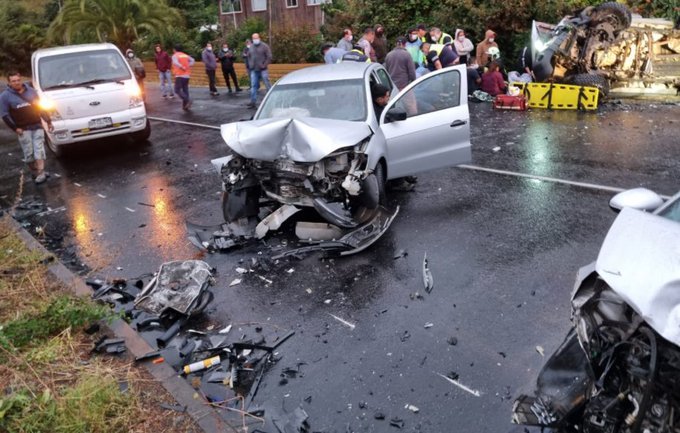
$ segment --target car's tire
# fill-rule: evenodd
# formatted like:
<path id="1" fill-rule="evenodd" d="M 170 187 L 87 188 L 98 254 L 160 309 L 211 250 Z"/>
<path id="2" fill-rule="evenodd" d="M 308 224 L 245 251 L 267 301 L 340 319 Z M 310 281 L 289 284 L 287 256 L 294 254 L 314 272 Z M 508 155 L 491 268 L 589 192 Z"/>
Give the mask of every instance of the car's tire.
<path id="1" fill-rule="evenodd" d="M 56 145 L 49 137 L 49 135 L 46 131 L 45 136 L 45 143 L 52 153 L 58 158 L 59 158 L 65 155 L 66 149 L 65 150 L 65 145 L 60 145 L 62 146 Z"/>
<path id="2" fill-rule="evenodd" d="M 577 74 L 572 77 L 569 84 L 580 86 L 597 87 L 600 91 L 601 97 L 605 97 L 608 95 L 610 88 L 609 82 L 607 78 L 601 75 L 597 74 Z"/>
<path id="3" fill-rule="evenodd" d="M 386 177 L 385 168 L 383 164 L 383 161 L 379 161 L 374 171 L 374 176 L 375 174 L 378 184 L 379 203 L 382 205 L 386 203 Z"/>
<path id="4" fill-rule="evenodd" d="M 145 128 L 142 130 L 133 133 L 132 132 L 131 137 L 135 143 L 142 143 L 147 142 L 151 134 L 151 129 L 150 122 L 147 118 Z"/>
<path id="5" fill-rule="evenodd" d="M 596 9 L 591 14 L 591 27 L 596 25 L 604 21 L 608 21 L 614 28 L 614 32 L 617 33 L 629 27 L 632 21 L 632 15 L 630 9 L 621 3 L 613 2 L 606 2 L 594 8 Z"/>

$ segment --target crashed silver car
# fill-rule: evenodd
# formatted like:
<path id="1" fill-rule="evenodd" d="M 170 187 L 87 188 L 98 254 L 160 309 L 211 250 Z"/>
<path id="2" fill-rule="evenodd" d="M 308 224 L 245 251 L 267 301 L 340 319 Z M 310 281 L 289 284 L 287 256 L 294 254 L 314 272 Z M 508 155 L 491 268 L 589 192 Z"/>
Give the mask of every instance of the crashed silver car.
<path id="1" fill-rule="evenodd" d="M 662 199 L 651 191 L 640 188 L 616 195 L 609 204 L 621 212 L 608 232 L 596 262 L 580 269 L 572 299 L 573 329 L 569 332 L 564 342 L 548 360 L 538 377 L 534 394 L 519 396 L 514 405 L 513 422 L 518 424 L 547 427 L 556 432 L 680 433 L 680 193 L 664 204 Z"/>
<path id="2" fill-rule="evenodd" d="M 337 64 L 305 68 L 286 75 L 271 88 L 252 120 L 221 125 L 221 134 L 231 151 L 230 155 L 212 161 L 220 172 L 224 188 L 222 207 L 225 220 L 229 222 L 257 216 L 262 202 L 272 201 L 280 205 L 313 208 L 329 223 L 345 229 L 354 228 L 369 220 L 384 201 L 386 181 L 467 162 L 471 159 L 466 73 L 464 65 L 439 70 L 422 77 L 398 92 L 386 70 L 379 64 L 345 62 Z M 371 97 L 371 87 L 379 83 L 392 90 L 391 99 L 378 119 Z"/>

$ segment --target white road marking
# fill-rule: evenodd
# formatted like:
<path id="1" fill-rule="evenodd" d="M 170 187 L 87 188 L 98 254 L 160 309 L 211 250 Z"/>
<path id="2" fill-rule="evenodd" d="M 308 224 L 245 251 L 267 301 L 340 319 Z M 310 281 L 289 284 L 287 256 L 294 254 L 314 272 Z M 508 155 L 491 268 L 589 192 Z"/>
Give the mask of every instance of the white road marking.
<path id="1" fill-rule="evenodd" d="M 469 170 L 478 171 L 510 176 L 532 179 L 549 182 L 591 189 L 618 193 L 627 190 L 626 188 L 621 188 L 591 183 L 574 181 L 544 176 L 523 173 L 505 170 L 484 167 L 473 165 L 463 164 L 456 167 Z M 669 199 L 671 196 L 660 195 L 665 200 Z"/>
<path id="2" fill-rule="evenodd" d="M 573 181 L 569 180 L 517 172 L 506 170 L 496 169 L 467 164 L 457 165 L 457 167 L 469 170 L 486 172 L 491 173 L 509 176 L 519 177 L 573 186 L 616 193 L 625 191 L 627 189 L 584 182 Z M 220 126 L 215 126 L 178 120 L 155 117 L 148 117 L 149 119 L 164 122 L 173 123 L 210 129 L 220 130 Z M 664 200 L 668 200 L 671 196 L 661 195 Z"/>
<path id="3" fill-rule="evenodd" d="M 148 116 L 148 119 L 158 121 L 170 123 L 182 124 L 183 125 L 192 126 L 211 129 L 220 130 L 220 126 L 215 126 L 197 123 L 178 120 L 163 118 L 156 117 L 152 117 Z"/>

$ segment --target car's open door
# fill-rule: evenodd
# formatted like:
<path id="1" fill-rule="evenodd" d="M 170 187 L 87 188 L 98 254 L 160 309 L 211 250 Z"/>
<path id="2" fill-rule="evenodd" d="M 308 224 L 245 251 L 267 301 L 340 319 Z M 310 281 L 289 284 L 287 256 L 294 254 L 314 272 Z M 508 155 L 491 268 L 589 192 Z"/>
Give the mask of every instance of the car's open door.
<path id="1" fill-rule="evenodd" d="M 471 153 L 469 120 L 469 112 L 467 104 L 467 73 L 465 65 L 457 65 L 430 73 L 411 83 L 389 102 L 381 116 L 380 125 L 386 139 L 387 147 L 388 171 L 387 176 L 391 179 L 415 174 L 420 172 L 471 162 Z"/>

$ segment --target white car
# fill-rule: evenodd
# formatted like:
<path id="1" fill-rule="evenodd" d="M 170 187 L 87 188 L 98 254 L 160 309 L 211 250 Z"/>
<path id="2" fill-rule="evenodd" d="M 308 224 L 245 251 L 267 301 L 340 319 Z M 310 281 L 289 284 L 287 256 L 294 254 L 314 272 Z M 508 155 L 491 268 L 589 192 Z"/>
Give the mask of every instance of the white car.
<path id="1" fill-rule="evenodd" d="M 343 62 L 343 63 L 305 68 L 286 75 L 271 88 L 252 120 L 221 125 L 222 136 L 233 154 L 212 161 L 221 174 L 224 188 L 223 213 L 227 222 L 257 215 L 261 196 L 285 205 L 312 207 L 329 222 L 343 228 L 358 227 L 383 202 L 386 181 L 468 162 L 471 158 L 466 69 L 464 65 L 446 68 L 425 75 L 398 92 L 385 68 L 378 64 Z M 378 119 L 371 96 L 371 87 L 379 83 L 392 90 L 390 100 Z"/>
<path id="2" fill-rule="evenodd" d="M 119 49 L 114 45 L 106 43 L 58 47 L 37 50 L 32 56 L 33 84 L 40 98 L 41 107 L 50 114 L 55 130 L 46 134 L 47 144 L 56 155 L 60 155 L 66 146 L 71 143 L 128 133 L 136 141 L 146 141 L 150 134 L 150 126 L 139 86 L 130 67 Z"/>

